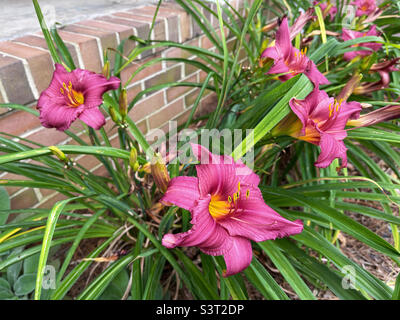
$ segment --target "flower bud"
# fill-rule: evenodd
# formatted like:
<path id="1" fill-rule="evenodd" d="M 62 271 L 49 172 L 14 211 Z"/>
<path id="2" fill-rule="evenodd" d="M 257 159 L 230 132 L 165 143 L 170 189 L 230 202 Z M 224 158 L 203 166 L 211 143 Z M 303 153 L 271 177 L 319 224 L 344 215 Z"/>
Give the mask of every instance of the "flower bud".
<path id="1" fill-rule="evenodd" d="M 119 120 L 114 108 L 115 107 L 110 106 L 109 109 L 109 113 L 111 118 L 115 123 L 119 123 Z"/>
<path id="2" fill-rule="evenodd" d="M 70 160 L 67 157 L 58 147 L 54 146 L 50 146 L 48 147 L 50 151 L 62 161 L 67 162 Z"/>
<path id="3" fill-rule="evenodd" d="M 129 163 L 132 169 L 136 172 L 139 168 L 139 164 L 137 160 L 137 151 L 135 147 L 134 146 L 131 150 L 130 154 Z"/>
<path id="4" fill-rule="evenodd" d="M 165 163 L 163 159 L 159 153 L 153 157 L 153 158 L 150 165 L 151 169 L 151 173 L 155 182 L 156 186 L 163 192 L 167 190 L 170 179 L 170 177 Z"/>
<path id="5" fill-rule="evenodd" d="M 122 89 L 121 92 L 119 100 L 119 111 L 122 118 L 124 120 L 127 114 L 128 108 L 127 93 L 126 89 Z"/>
<path id="6" fill-rule="evenodd" d="M 346 101 L 352 93 L 356 93 L 355 90 L 359 84 L 362 78 L 362 75 L 358 73 L 355 73 L 344 87 L 336 98 L 338 101 L 342 99 L 344 101 Z"/>
<path id="7" fill-rule="evenodd" d="M 102 70 L 102 72 L 103 76 L 107 78 L 108 80 L 110 77 L 110 62 L 107 60 L 104 64 L 104 66 Z"/>

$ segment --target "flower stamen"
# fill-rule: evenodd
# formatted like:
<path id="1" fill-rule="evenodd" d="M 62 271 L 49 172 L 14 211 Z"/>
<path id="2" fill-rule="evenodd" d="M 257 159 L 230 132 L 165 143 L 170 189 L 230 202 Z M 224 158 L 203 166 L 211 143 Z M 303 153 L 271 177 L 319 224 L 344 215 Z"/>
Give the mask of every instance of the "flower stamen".
<path id="1" fill-rule="evenodd" d="M 64 81 L 61 88 L 60 86 L 60 90 L 61 94 L 67 98 L 67 102 L 70 107 L 78 107 L 84 103 L 84 98 L 83 93 L 75 91 L 72 87 L 73 87 L 71 81 L 69 81 L 68 86 L 68 88 L 65 82 Z"/>

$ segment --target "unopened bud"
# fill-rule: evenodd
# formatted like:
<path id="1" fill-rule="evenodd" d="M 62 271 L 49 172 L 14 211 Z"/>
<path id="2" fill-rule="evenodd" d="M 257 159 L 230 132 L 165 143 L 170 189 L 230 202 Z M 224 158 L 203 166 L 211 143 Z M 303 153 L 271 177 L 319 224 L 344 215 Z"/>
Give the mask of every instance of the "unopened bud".
<path id="1" fill-rule="evenodd" d="M 261 29 L 263 33 L 264 32 L 268 32 L 274 29 L 278 26 L 278 20 L 275 20 L 275 21 L 266 25 Z"/>
<path id="2" fill-rule="evenodd" d="M 119 119 L 118 119 L 117 115 L 113 106 L 110 106 L 109 109 L 109 113 L 111 118 L 115 123 L 119 123 Z"/>
<path id="3" fill-rule="evenodd" d="M 168 185 L 170 181 L 170 177 L 165 163 L 160 154 L 156 154 L 153 158 L 150 165 L 151 169 L 151 173 L 155 182 L 156 186 L 163 192 L 166 192 Z"/>
<path id="4" fill-rule="evenodd" d="M 50 146 L 48 147 L 50 151 L 62 161 L 67 162 L 70 160 L 67 157 L 58 147 L 54 146 Z"/>
<path id="5" fill-rule="evenodd" d="M 107 78 L 108 80 L 110 77 L 110 62 L 107 60 L 104 64 L 104 66 L 102 72 L 103 76 Z"/>
<path id="6" fill-rule="evenodd" d="M 362 78 L 362 75 L 358 73 L 355 73 L 348 82 L 345 86 L 341 91 L 337 97 L 336 96 L 337 101 L 341 100 L 346 101 L 352 93 L 356 93 L 356 89 Z"/>
<path id="7" fill-rule="evenodd" d="M 124 120 L 127 114 L 128 108 L 127 92 L 126 89 L 122 89 L 121 92 L 119 100 L 119 111 L 122 118 Z"/>
<path id="8" fill-rule="evenodd" d="M 130 154 L 129 163 L 132 169 L 136 172 L 139 168 L 139 164 L 137 160 L 137 151 L 135 147 L 134 146 L 131 150 Z"/>

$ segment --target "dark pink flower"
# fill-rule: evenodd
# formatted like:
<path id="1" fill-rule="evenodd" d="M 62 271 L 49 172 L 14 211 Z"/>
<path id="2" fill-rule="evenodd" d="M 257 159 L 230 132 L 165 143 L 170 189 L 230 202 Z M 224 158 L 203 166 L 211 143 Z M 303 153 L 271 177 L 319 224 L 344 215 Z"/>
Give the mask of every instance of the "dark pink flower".
<path id="1" fill-rule="evenodd" d="M 332 22 L 337 13 L 337 9 L 336 6 L 331 5 L 330 1 L 326 2 L 323 2 L 318 0 L 314 0 L 313 3 L 314 6 L 319 6 L 325 17 L 328 15 L 330 15 L 330 19 Z M 328 10 L 328 6 L 330 6 L 329 8 Z"/>
<path id="2" fill-rule="evenodd" d="M 334 98 L 329 97 L 325 91 L 320 91 L 317 86 L 304 100 L 299 100 L 294 98 L 290 100 L 289 104 L 294 114 L 291 114 L 275 128 L 272 133 L 275 136 L 286 134 L 319 146 L 322 149 L 315 166 L 323 168 L 327 167 L 335 158 L 339 158 L 343 161 L 341 167 L 347 167 L 347 157 L 346 153 L 347 149 L 344 144 L 343 140 L 347 135 L 345 128 L 346 124 L 349 119 L 357 119 L 361 110 L 361 105 L 357 102 L 336 101 Z"/>
<path id="3" fill-rule="evenodd" d="M 364 57 L 370 55 L 374 52 L 373 51 L 378 51 L 382 47 L 382 43 L 369 42 L 365 42 L 367 43 L 362 43 L 353 45 L 350 47 L 364 47 L 369 48 L 373 50 L 362 50 L 352 51 L 344 53 L 344 60 L 351 60 L 358 56 Z M 362 37 L 369 36 L 378 36 L 381 34 L 376 31 L 376 27 L 374 24 L 369 31 L 365 32 L 360 32 L 351 30 L 343 29 L 342 35 L 342 39 L 345 41 Z"/>
<path id="4" fill-rule="evenodd" d="M 374 13 L 377 8 L 375 0 L 356 0 L 352 2 L 349 4 L 356 6 L 357 11 L 356 12 L 356 16 L 360 16 L 367 15 Z"/>
<path id="5" fill-rule="evenodd" d="M 182 176 L 173 178 L 170 182 L 167 190 L 161 201 L 166 205 L 175 205 L 190 211 L 192 216 L 192 229 L 183 233 L 163 235 L 162 244 L 168 248 L 173 248 L 179 246 L 197 246 L 205 253 L 211 255 L 224 255 L 227 270 L 223 276 L 233 275 L 243 270 L 251 263 L 252 255 L 251 240 L 258 242 L 296 234 L 302 232 L 303 226 L 301 220 L 291 221 L 285 219 L 265 204 L 258 186 L 260 179 L 254 172 L 240 161 L 234 162 L 231 157 L 214 155 L 200 145 L 192 144 L 193 153 L 201 163 L 196 166 L 197 177 Z"/>
<path id="6" fill-rule="evenodd" d="M 103 75 L 81 69 L 76 69 L 69 72 L 60 64 L 56 64 L 52 80 L 48 88 L 42 92 L 38 101 L 37 107 L 40 113 L 40 120 L 43 126 L 49 128 L 56 128 L 57 130 L 64 131 L 68 129 L 74 120 L 79 119 L 95 129 L 100 129 L 105 123 L 105 119 L 98 107 L 103 103 L 102 95 L 109 90 L 116 90 L 119 86 L 120 80 L 114 76 L 107 80 Z"/>
<path id="7" fill-rule="evenodd" d="M 286 73 L 278 77 L 283 82 L 299 74 L 303 73 L 317 86 L 320 84 L 328 84 L 329 82 L 321 72 L 317 68 L 313 61 L 310 60 L 306 55 L 306 49 L 301 51 L 292 46 L 287 18 L 285 16 L 276 34 L 276 41 L 275 46 L 267 48 L 261 55 L 261 59 L 269 58 L 274 60 L 274 64 L 268 72 L 268 74 L 273 74 Z"/>

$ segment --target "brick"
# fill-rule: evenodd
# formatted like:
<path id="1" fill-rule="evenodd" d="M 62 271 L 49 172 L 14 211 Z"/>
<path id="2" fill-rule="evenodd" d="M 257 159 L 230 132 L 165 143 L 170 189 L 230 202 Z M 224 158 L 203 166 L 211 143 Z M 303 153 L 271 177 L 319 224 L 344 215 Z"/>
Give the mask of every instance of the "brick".
<path id="1" fill-rule="evenodd" d="M 159 63 L 152 64 L 148 66 L 135 75 L 131 83 L 137 82 L 149 77 L 150 77 L 154 74 L 160 72 L 162 69 L 162 62 L 157 62 Z M 126 83 L 134 72 L 146 63 L 154 59 L 154 58 L 158 58 L 159 56 L 155 57 L 151 57 L 151 59 L 145 59 L 139 62 L 134 62 L 127 67 L 123 70 L 121 72 L 121 81 L 123 85 Z"/>
<path id="2" fill-rule="evenodd" d="M 10 134 L 16 135 L 20 135 L 28 131 L 41 126 L 39 119 L 35 116 L 29 113 L 22 111 L 17 111 L 9 114 L 5 117 L 0 118 L 0 125 L 1 131 L 6 132 Z M 24 122 L 22 127 L 21 122 Z"/>
<path id="3" fill-rule="evenodd" d="M 211 23 L 214 28 L 220 27 L 219 26 L 219 22 L 217 17 L 213 16 L 212 15 Z M 210 6 L 211 10 L 215 13 L 217 13 L 217 5 L 213 3 Z"/>
<path id="4" fill-rule="evenodd" d="M 39 189 L 40 195 L 41 193 L 42 198 L 45 198 L 51 195 L 52 194 L 53 194 L 56 192 L 52 189 Z"/>
<path id="5" fill-rule="evenodd" d="M 188 119 L 191 112 L 191 110 L 188 110 L 186 111 L 182 114 L 175 118 L 174 120 L 177 121 L 177 125 L 180 126 L 186 123 Z"/>
<path id="6" fill-rule="evenodd" d="M 161 91 L 154 94 L 147 98 L 141 100 L 137 103 L 134 106 L 129 112 L 128 114 L 133 121 L 138 122 L 138 121 L 143 119 L 147 116 L 164 106 L 164 93 Z"/>
<path id="7" fill-rule="evenodd" d="M 149 16 L 139 15 L 138 15 L 133 11 L 129 11 L 131 12 L 121 12 L 113 13 L 113 16 L 119 17 L 135 21 L 145 22 L 151 25 L 153 20 L 153 18 Z M 158 17 L 157 16 L 156 21 L 160 22 L 160 18 Z"/>
<path id="8" fill-rule="evenodd" d="M 91 36 L 100 39 L 102 53 L 104 54 L 106 50 L 109 58 L 111 63 L 111 68 L 113 68 L 115 57 L 115 52 L 111 50 L 108 50 L 109 48 L 116 49 L 118 45 L 116 36 L 115 32 L 89 28 L 80 26 L 75 24 L 67 26 L 62 30 L 70 32 Z"/>
<path id="9" fill-rule="evenodd" d="M 95 167 L 101 163 L 96 157 L 91 155 L 87 155 L 77 160 L 77 163 L 89 170 L 93 169 Z"/>
<path id="10" fill-rule="evenodd" d="M 91 145 L 91 142 L 89 136 L 85 133 L 83 133 L 77 136 L 86 143 L 86 144 Z M 72 139 L 66 144 L 73 145 L 80 145 L 82 144 L 73 139 Z M 76 122 L 78 122 L 77 120 Z"/>
<path id="11" fill-rule="evenodd" d="M 139 83 L 133 86 L 128 89 L 127 88 L 127 93 L 128 103 L 129 103 L 135 98 L 138 93 L 142 91 L 141 84 Z"/>
<path id="12" fill-rule="evenodd" d="M 205 80 L 208 75 L 208 73 L 202 70 L 200 70 L 199 75 L 199 82 L 201 83 Z"/>
<path id="13" fill-rule="evenodd" d="M 157 6 L 151 5 L 150 6 L 146 6 L 140 7 L 130 10 L 127 11 L 129 12 L 138 15 L 144 16 L 152 18 L 156 12 Z M 174 16 L 174 14 L 168 10 L 166 11 L 164 10 L 163 5 L 161 5 L 157 14 L 157 19 L 163 18 L 167 18 L 173 16 Z"/>
<path id="14" fill-rule="evenodd" d="M 45 128 L 43 127 L 42 129 L 26 137 L 26 139 L 28 139 L 37 143 L 44 144 L 42 145 L 48 146 L 57 145 L 66 140 L 68 137 L 65 133 L 54 129 Z"/>
<path id="15" fill-rule="evenodd" d="M 191 25 L 190 27 L 191 21 L 191 19 L 187 12 L 181 7 L 177 4 L 176 3 L 167 2 L 162 4 L 164 5 L 159 9 L 166 13 L 170 13 L 178 16 L 180 26 L 179 27 L 180 33 L 179 42 L 184 42 L 192 38 Z"/>
<path id="16" fill-rule="evenodd" d="M 163 6 L 161 6 L 158 11 L 157 16 L 163 18 L 167 20 L 168 28 L 168 33 L 167 31 L 169 41 L 179 42 L 179 16 L 172 12 L 168 10 L 164 10 Z M 136 8 L 129 11 L 138 15 L 150 17 L 152 18 L 154 16 L 157 6 L 148 6 L 144 7 Z"/>
<path id="17" fill-rule="evenodd" d="M 37 34 L 39 35 L 28 35 L 18 38 L 13 41 L 18 42 L 19 42 L 32 46 L 44 49 L 44 50 L 48 51 L 48 47 L 45 39 L 42 34 L 42 33 Z M 67 43 L 65 44 L 76 66 L 79 67 L 79 62 L 77 54 L 76 49 L 73 45 Z"/>
<path id="18" fill-rule="evenodd" d="M 200 40 L 201 48 L 205 49 L 209 49 L 213 47 L 214 47 L 214 45 L 209 39 L 207 36 L 204 35 L 200 37 Z"/>
<path id="19" fill-rule="evenodd" d="M 49 54 L 45 51 L 30 47 L 25 45 L 19 44 L 9 41 L 0 42 L 0 51 L 26 60 L 28 64 L 34 81 L 37 89 L 39 93 L 47 88 L 51 80 L 53 73 L 53 63 Z"/>
<path id="20" fill-rule="evenodd" d="M 118 133 L 118 127 L 110 118 L 106 123 L 104 127 L 103 127 L 109 138 L 115 134 Z"/>
<path id="21" fill-rule="evenodd" d="M 151 78 L 145 81 L 145 88 L 147 89 L 152 87 L 156 85 L 172 82 L 174 82 L 178 81 L 181 77 L 181 67 L 182 66 L 178 65 L 164 72 L 154 76 Z"/>
<path id="22" fill-rule="evenodd" d="M 99 73 L 102 71 L 102 67 L 101 62 L 99 50 L 96 39 L 86 36 L 79 34 L 74 33 L 61 30 L 59 30 L 59 35 L 63 40 L 68 42 L 77 44 L 79 47 L 85 69 L 87 69 Z"/>
<path id="23" fill-rule="evenodd" d="M 121 17 L 113 16 L 100 16 L 102 17 L 98 17 L 94 20 L 97 20 L 102 21 L 118 25 L 127 26 L 129 26 L 135 30 L 136 30 L 136 34 L 134 34 L 140 38 L 147 39 L 150 28 L 149 24 L 145 22 L 136 21 L 122 18 Z M 143 52 L 140 56 L 140 58 L 146 57 L 152 54 L 151 50 L 150 50 Z"/>
<path id="24" fill-rule="evenodd" d="M 163 52 L 163 56 L 166 58 L 183 58 L 183 59 L 187 58 L 191 56 L 191 54 L 189 51 L 181 49 L 182 48 L 169 48 Z M 181 64 L 181 63 L 173 61 L 166 61 L 166 66 L 169 67 L 179 64 Z"/>
<path id="25" fill-rule="evenodd" d="M 195 117 L 198 117 L 203 116 L 210 113 L 214 111 L 216 107 L 218 102 L 217 95 L 214 93 L 212 93 L 201 100 L 199 107 L 197 110 L 195 114 Z"/>
<path id="26" fill-rule="evenodd" d="M 162 41 L 166 40 L 166 30 L 165 21 L 162 19 L 157 18 L 152 31 L 151 39 L 153 40 L 157 40 Z M 151 17 L 138 15 L 130 13 L 124 12 L 113 13 L 114 16 L 135 21 L 139 21 L 145 23 L 147 23 L 150 27 L 154 19 Z M 160 52 L 164 48 L 160 47 L 155 50 L 155 52 Z M 149 38 L 148 37 L 148 33 L 145 39 Z"/>
<path id="27" fill-rule="evenodd" d="M 96 20 L 103 21 L 114 24 L 119 25 L 125 26 L 129 26 L 136 30 L 137 32 L 137 36 L 144 38 L 147 36 L 150 29 L 149 24 L 144 22 L 130 20 L 128 19 L 119 18 L 115 16 L 102 16 L 100 17 L 96 17 L 95 21 Z"/>
<path id="28" fill-rule="evenodd" d="M 159 127 L 166 122 L 183 111 L 184 107 L 184 99 L 180 99 L 170 104 L 164 108 L 160 111 L 153 115 L 149 118 L 149 124 L 150 130 Z"/>
<path id="29" fill-rule="evenodd" d="M 184 97 L 185 101 L 185 104 L 186 108 L 191 107 L 194 103 L 198 95 L 199 95 L 200 89 L 197 89 L 192 91 Z"/>
<path id="30" fill-rule="evenodd" d="M 0 180 L 27 180 L 30 178 L 9 172 L 7 174 L 0 178 Z M 11 196 L 21 189 L 21 187 L 9 186 L 7 186 L 6 189 L 9 195 Z M 1 186 L 1 182 L 0 184 Z"/>
<path id="31" fill-rule="evenodd" d="M 234 38 L 230 39 L 227 42 L 227 47 L 229 52 L 233 52 L 235 48 L 237 45 L 237 40 Z"/>
<path id="32" fill-rule="evenodd" d="M 191 87 L 183 86 L 180 86 L 176 87 L 172 87 L 166 90 L 167 101 L 168 103 L 174 100 L 179 97 L 184 95 L 184 94 L 192 89 Z M 197 75 L 193 75 L 195 76 L 192 76 L 183 80 L 185 82 L 197 82 Z"/>
<path id="33" fill-rule="evenodd" d="M 64 200 L 68 198 L 68 197 L 62 194 L 58 193 L 54 193 L 55 195 L 55 196 L 48 199 L 47 201 L 41 202 L 38 208 L 46 209 L 50 209 L 54 206 L 56 202 Z"/>
<path id="34" fill-rule="evenodd" d="M 194 55 L 190 52 L 191 51 L 180 49 L 182 48 L 169 48 L 162 53 L 164 57 L 169 58 L 176 58 L 187 59 Z M 198 47 L 199 45 L 199 38 L 195 38 L 185 43 L 185 45 L 194 46 Z M 171 61 L 172 62 L 166 62 L 167 67 L 173 66 L 179 63 L 175 62 Z"/>
<path id="35" fill-rule="evenodd" d="M 191 17 L 192 31 L 192 37 L 197 37 L 201 35 L 202 34 L 202 30 L 200 26 L 199 25 L 196 20 Z M 198 4 L 195 4 L 195 5 L 201 13 L 202 11 L 203 13 L 203 8 Z"/>
<path id="36" fill-rule="evenodd" d="M 133 35 L 133 29 L 129 26 L 122 25 L 110 23 L 104 21 L 92 20 L 84 20 L 86 21 L 81 21 L 76 24 L 81 25 L 92 28 L 105 31 L 110 31 L 118 33 L 120 41 L 128 38 Z M 124 45 L 124 49 L 123 54 L 128 55 L 135 47 L 135 42 L 131 40 L 126 40 Z"/>
<path id="37" fill-rule="evenodd" d="M 107 170 L 104 166 L 100 166 L 100 167 L 93 171 L 92 173 L 98 176 L 108 177 L 109 175 Z"/>
<path id="38" fill-rule="evenodd" d="M 199 68 L 198 67 L 194 65 L 189 63 L 185 63 L 184 66 L 184 76 L 188 76 L 191 75 L 199 70 Z M 198 59 L 200 58 L 195 58 L 197 59 L 189 59 L 192 60 L 200 62 L 204 62 L 205 61 Z"/>
<path id="39" fill-rule="evenodd" d="M 11 210 L 28 208 L 34 206 L 37 202 L 37 198 L 33 189 L 27 189 L 27 190 L 19 194 L 11 199 Z"/>
<path id="40" fill-rule="evenodd" d="M 84 122 L 77 120 L 72 123 L 70 128 L 68 130 L 76 134 L 78 134 L 84 131 L 85 131 L 86 128 Z"/>
<path id="41" fill-rule="evenodd" d="M 147 134 L 148 130 L 149 132 L 147 125 L 147 121 L 144 120 L 138 123 L 136 123 L 136 125 L 138 128 L 143 134 L 143 135 Z"/>

